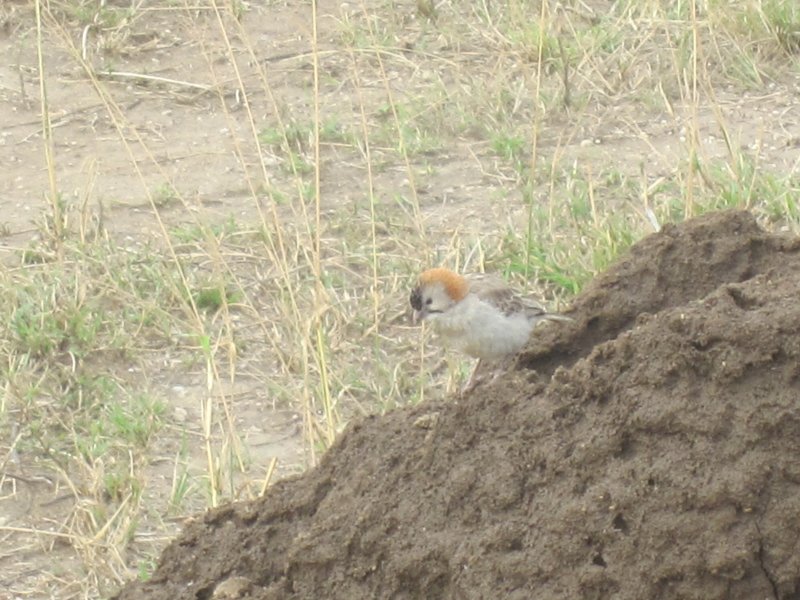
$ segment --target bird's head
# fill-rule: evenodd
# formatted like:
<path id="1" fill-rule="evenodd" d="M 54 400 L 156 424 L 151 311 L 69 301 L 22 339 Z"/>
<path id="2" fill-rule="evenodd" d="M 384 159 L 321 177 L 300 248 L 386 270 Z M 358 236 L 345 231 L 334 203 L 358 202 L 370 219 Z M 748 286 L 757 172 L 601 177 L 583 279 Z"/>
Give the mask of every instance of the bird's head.
<path id="1" fill-rule="evenodd" d="M 463 299 L 469 291 L 469 284 L 463 276 L 444 268 L 435 268 L 424 271 L 420 276 L 415 287 L 412 291 L 410 297 L 410 303 L 413 310 L 413 318 L 414 322 L 427 319 L 434 319 L 448 310 Z"/>

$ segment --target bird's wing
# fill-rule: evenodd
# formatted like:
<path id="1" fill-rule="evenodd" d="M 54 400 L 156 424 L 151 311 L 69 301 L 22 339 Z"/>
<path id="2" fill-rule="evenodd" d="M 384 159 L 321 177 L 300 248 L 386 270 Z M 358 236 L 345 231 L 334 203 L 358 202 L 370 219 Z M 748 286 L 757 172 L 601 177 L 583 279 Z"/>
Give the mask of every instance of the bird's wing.
<path id="1" fill-rule="evenodd" d="M 503 314 L 508 315 L 523 312 L 530 320 L 539 317 L 545 318 L 549 316 L 544 307 L 532 299 L 520 296 L 503 280 L 497 276 L 484 274 L 475 274 L 468 277 L 470 285 L 470 291 L 482 300 L 497 307 Z"/>

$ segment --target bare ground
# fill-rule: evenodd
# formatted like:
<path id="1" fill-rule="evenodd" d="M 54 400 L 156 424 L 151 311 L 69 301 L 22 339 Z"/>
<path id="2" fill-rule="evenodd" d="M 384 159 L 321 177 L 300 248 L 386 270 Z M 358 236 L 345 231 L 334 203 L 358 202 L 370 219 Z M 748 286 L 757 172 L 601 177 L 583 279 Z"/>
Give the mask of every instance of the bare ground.
<path id="1" fill-rule="evenodd" d="M 316 469 L 276 485 L 265 498 L 212 511 L 188 525 L 163 554 L 153 580 L 124 587 L 117 599 L 290 598 L 535 598 L 710 599 L 796 598 L 800 591 L 797 455 L 800 419 L 798 364 L 800 239 L 769 236 L 746 213 L 720 213 L 668 228 L 642 241 L 575 300 L 572 328 L 554 327 L 519 360 L 519 369 L 455 402 L 433 403 L 353 423 Z M 555 357 L 543 368 L 534 357 Z"/>
<path id="2" fill-rule="evenodd" d="M 292 231 L 304 219 L 295 202 L 281 202 L 279 197 L 294 193 L 298 178 L 289 171 L 285 153 L 265 136 L 257 148 L 258 132 L 277 128 L 280 122 L 297 128 L 297 154 L 311 163 L 313 156 L 309 141 L 309 124 L 313 119 L 313 47 L 309 6 L 304 1 L 252 5 L 238 22 L 225 12 L 219 20 L 213 10 L 161 10 L 147 6 L 122 26 L 76 23 L 74 18 L 46 22 L 45 69 L 54 138 L 58 189 L 65 200 L 71 226 L 102 231 L 121 244 L 139 249 L 162 248 L 158 241 L 162 231 L 234 222 L 252 231 L 275 219 Z M 287 562 L 277 561 L 259 577 L 243 571 L 254 596 L 307 597 L 320 593 L 319 581 L 333 577 L 339 597 L 357 597 L 369 589 L 405 589 L 413 580 L 420 589 L 437 587 L 469 598 L 491 593 L 477 583 L 481 573 L 468 561 L 493 551 L 505 561 L 531 558 L 524 553 L 540 551 L 537 535 L 521 526 L 521 535 L 509 530 L 495 510 L 505 503 L 522 521 L 541 513 L 534 487 L 540 485 L 507 466 L 499 467 L 498 478 L 508 477 L 513 485 L 481 483 L 478 474 L 491 470 L 486 460 L 515 448 L 524 453 L 536 452 L 532 444 L 520 449 L 506 431 L 498 441 L 486 436 L 484 427 L 500 415 L 515 414 L 522 406 L 534 429 L 540 426 L 556 457 L 580 447 L 582 436 L 593 441 L 599 435 L 579 428 L 577 414 L 591 413 L 602 431 L 614 429 L 606 420 L 630 410 L 632 400 L 614 396 L 619 410 L 603 417 L 597 404 L 586 404 L 557 382 L 525 384 L 526 376 L 517 372 L 506 381 L 471 398 L 481 409 L 436 404 L 389 416 L 384 424 L 354 426 L 338 444 L 339 452 L 309 478 L 275 488 L 258 523 L 277 527 L 282 547 L 294 549 Z M 343 214 L 363 223 L 368 205 L 368 180 L 381 206 L 380 221 L 388 235 L 408 242 L 392 245 L 387 254 L 412 255 L 419 264 L 463 254 L 481 256 L 481 244 L 490 245 L 505 235 L 509 225 L 523 222 L 526 212 L 517 171 L 497 155 L 480 124 L 497 118 L 487 107 L 460 102 L 483 91 L 472 86 L 473 72 L 489 73 L 497 79 L 497 90 L 506 89 L 509 80 L 521 82 L 512 96 L 491 107 L 508 111 L 514 119 L 531 123 L 540 118 L 526 100 L 531 93 L 533 66 L 519 63 L 512 53 L 488 53 L 480 36 L 474 34 L 464 46 L 453 46 L 453 35 L 444 22 L 433 23 L 419 17 L 414 2 L 346 4 L 319 2 L 318 44 L 316 50 L 320 68 L 320 112 L 335 131 L 322 141 L 320 160 L 322 219 L 326 238 L 336 241 L 342 230 Z M 695 131 L 702 160 L 730 160 L 732 148 L 755 156 L 758 167 L 784 174 L 797 173 L 800 154 L 800 109 L 795 101 L 800 79 L 794 70 L 773 71 L 758 84 L 718 86 L 695 102 L 671 84 L 647 97 L 640 95 L 644 74 L 634 71 L 631 81 L 613 79 L 619 75 L 577 64 L 572 79 L 575 91 L 593 94 L 585 106 L 557 109 L 550 106 L 538 126 L 538 169 L 547 173 L 552 164 L 574 165 L 588 180 L 615 169 L 624 181 L 641 181 L 645 199 L 636 218 L 644 223 L 643 204 L 657 203 L 676 190 L 659 191 L 659 183 L 670 180 L 683 167 Z M 175 472 L 175 455 L 188 446 L 186 461 L 189 471 L 202 474 L 207 458 L 201 444 L 203 400 L 212 394 L 235 400 L 234 425 L 242 433 L 247 454 L 257 469 L 237 477 L 227 491 L 227 498 L 255 496 L 268 462 L 277 457 L 279 477 L 297 473 L 311 461 L 303 450 L 301 415 L 296 405 L 278 400 L 268 386 L 273 360 L 267 342 L 241 361 L 234 381 L 216 381 L 209 392 L 206 371 L 174 348 L 157 346 L 128 364 L 111 363 L 108 368 L 130 387 L 142 388 L 168 403 L 167 426 L 159 435 L 144 476 L 146 483 L 141 502 L 153 508 L 143 514 L 142 525 L 115 560 L 118 573 L 134 577 L 143 557 L 153 557 L 178 530 L 183 515 L 204 507 L 207 501 L 200 492 L 177 515 L 166 510 Z M 453 462 L 469 444 L 488 445 L 460 470 L 445 466 L 419 484 L 431 498 L 431 520 L 444 529 L 448 508 L 458 494 L 477 494 L 472 505 L 458 506 L 462 529 L 446 532 L 444 542 L 423 538 L 427 547 L 407 548 L 409 565 L 398 564 L 385 580 L 369 574 L 378 563 L 357 562 L 374 551 L 375 540 L 342 539 L 352 528 L 333 521 L 346 519 L 333 508 L 338 494 L 352 493 L 341 488 L 329 497 L 318 491 L 317 478 L 330 478 L 330 469 L 373 468 L 383 469 L 395 454 L 364 450 L 386 445 L 402 433 L 398 447 L 430 448 L 444 425 L 459 442 L 448 454 Z M 91 571 L 92 554 L 65 532 L 82 499 L 63 479 L 44 472 L 33 456 L 13 452 L 16 431 L 12 419 L 4 424 L 4 474 L 0 510 L 4 546 L 10 550 L 0 554 L 0 586 L 22 597 L 78 596 L 89 589 L 96 595 L 115 587 L 121 577 L 99 581 Z M 578 391 L 588 386 L 590 375 L 581 370 L 598 363 L 603 341 L 613 340 L 620 353 L 642 352 L 620 332 L 633 328 L 641 312 L 661 315 L 650 324 L 643 317 L 642 347 L 675 328 L 681 318 L 672 313 L 691 299 L 719 296 L 725 306 L 726 283 L 752 279 L 756 273 L 768 274 L 770 261 L 780 261 L 767 251 L 762 265 L 756 258 L 744 257 L 741 265 L 724 263 L 722 270 L 703 270 L 687 253 L 680 269 L 672 269 L 674 257 L 666 249 L 664 257 L 651 248 L 668 272 L 658 280 L 641 259 L 641 271 L 632 276 L 620 269 L 614 271 L 632 291 L 612 302 L 604 295 L 617 284 L 604 278 L 576 301 L 576 310 L 584 319 L 578 341 L 560 339 L 532 351 L 521 358 L 520 365 L 550 375 L 558 366 L 571 367 Z M 51 210 L 45 198 L 49 184 L 42 143 L 35 35 L 31 8 L 26 2 L 10 2 L 0 8 L 0 96 L 3 127 L 0 136 L 0 225 L 3 234 L 0 256 L 9 269 L 20 268 L 17 251 L 42 238 L 44 215 Z M 550 520 L 553 529 L 561 522 L 574 523 L 575 545 L 561 548 L 583 574 L 576 584 L 588 590 L 624 590 L 617 571 L 632 551 L 621 540 L 636 540 L 636 535 L 617 536 L 615 522 L 639 530 L 648 525 L 645 501 L 663 502 L 665 498 L 649 488 L 679 494 L 681 482 L 639 487 L 648 478 L 637 471 L 636 479 L 625 480 L 623 475 L 607 490 L 598 489 L 607 483 L 585 477 L 603 460 L 622 461 L 611 448 L 568 468 L 587 487 L 579 494 L 570 488 L 574 501 L 558 509 L 569 512 L 562 521 Z M 738 560 L 720 549 L 702 573 L 710 598 L 720 589 L 744 589 L 745 583 L 760 593 L 772 581 L 778 598 L 796 594 L 795 565 L 780 552 L 792 546 L 775 531 L 752 533 L 770 507 L 766 499 L 751 506 L 744 501 L 763 465 L 756 463 L 739 489 L 731 484 L 733 504 L 722 498 L 714 507 L 726 506 L 719 528 L 739 531 L 732 548 L 741 550 Z M 415 113 L 419 136 L 428 115 L 450 115 L 464 109 L 472 122 L 451 125 L 429 142 L 411 137 L 419 146 L 406 164 L 397 151 L 397 132 L 383 130 L 391 99 Z M 312 545 L 292 538 L 291 531 L 301 523 L 270 522 L 270 517 L 284 503 L 293 510 L 320 503 L 327 498 L 322 515 L 331 520 L 319 526 L 330 538 L 317 549 L 332 552 L 324 561 L 308 550 Z M 218 538 L 203 538 L 203 532 L 216 532 L 260 504 L 250 504 L 216 513 L 190 527 L 182 538 L 202 545 Z M 673 421 L 688 428 L 679 417 L 701 409 L 683 402 L 701 383 L 699 379 L 681 383 L 690 371 L 654 373 L 653 379 L 687 387 L 686 396 L 675 399 L 673 417 L 659 417 L 664 432 Z M 186 575 L 179 545 L 164 555 L 153 593 L 165 594 Z M 721 326 L 710 335 L 698 324 L 698 331 L 677 332 L 664 347 L 651 349 L 666 353 L 705 343 L 694 338 L 722 335 L 723 308 L 711 320 Z M 768 323 L 781 308 L 782 287 L 770 295 L 761 286 L 736 293 L 763 299 L 765 312 L 741 310 Z M 362 106 L 366 112 L 373 141 L 371 160 L 380 167 L 367 171 L 363 147 L 346 137 L 360 128 Z M 607 505 L 636 504 L 625 491 L 619 503 L 615 496 L 629 483 L 645 499 L 630 510 L 602 508 L 591 494 L 613 494 Z M 201 588 L 205 594 L 236 571 L 221 564 L 208 566 Z M 480 515 L 486 510 L 496 522 L 485 541 L 474 537 L 459 550 L 451 541 L 483 528 Z M 576 483 L 555 466 L 557 459 L 547 459 L 539 471 L 543 482 Z M 368 21 L 370 15 L 376 16 L 377 28 L 367 42 L 348 37 L 352 23 Z M 680 430 L 659 442 L 639 441 L 651 451 L 679 453 Z M 495 585 L 524 591 L 520 567 L 503 563 L 508 571 Z M 670 590 L 696 580 L 665 574 L 654 597 L 670 597 Z M 620 193 L 624 186 L 613 183 L 603 187 L 604 201 L 612 211 L 627 200 Z M 400 318 L 387 326 L 387 337 L 405 343 L 415 338 Z M 561 404 L 574 407 L 574 415 L 564 417 L 564 432 L 545 422 Z M 552 180 L 536 179 L 532 198 L 544 206 L 550 197 Z M 402 218 L 419 206 L 419 228 L 429 235 L 420 237 Z M 403 488 L 402 480 L 391 479 L 369 493 L 384 494 Z M 385 299 L 392 312 L 401 315 L 406 298 L 400 293 Z M 751 336 L 769 337 L 757 322 L 742 330 L 741 341 Z M 745 420 L 756 405 L 724 410 Z M 737 340 L 726 340 L 735 356 L 730 364 L 748 363 L 745 355 L 735 355 Z M 350 590 L 344 586 L 357 572 L 362 574 L 364 585 Z M 693 304 L 688 314 L 699 321 L 706 319 L 703 306 Z M 702 498 L 681 499 L 691 510 L 703 511 Z M 257 271 L 259 256 L 249 256 L 242 272 Z M 398 492 L 396 509 L 404 515 L 418 511 L 416 506 L 403 506 Z M 550 395 L 538 395 L 532 406 L 523 405 L 521 399 L 538 394 L 547 384 Z M 575 437 L 573 449 L 556 440 L 566 431 Z M 233 549 L 225 556 L 232 561 L 252 560 Z M 658 302 L 651 295 L 663 287 L 677 290 L 674 297 L 658 292 Z M 776 334 L 778 340 L 768 347 L 779 353 L 790 351 L 774 345 L 789 339 Z M 388 275 L 395 283 L 410 274 L 403 270 Z M 585 510 L 593 516 L 581 526 L 576 515 Z M 346 541 L 353 547 L 340 557 L 335 549 Z M 634 361 L 634 380 L 647 366 Z M 560 88 L 558 72 L 548 75 L 554 88 Z M 366 478 L 352 497 L 372 487 Z M 609 368 L 628 369 L 617 356 Z M 353 499 L 351 505 L 342 499 L 342 507 L 359 507 L 364 501 Z M 375 50 L 384 25 L 389 37 Z M 454 251 L 454 231 L 465 241 Z M 756 572 L 755 559 L 763 561 L 763 577 Z M 651 556 L 661 556 L 663 548 L 647 548 Z M 789 489 L 792 477 L 774 480 Z M 473 429 L 460 432 L 461 423 L 469 423 L 475 421 Z M 746 224 L 751 239 L 764 237 Z M 774 415 L 791 410 L 782 404 L 774 408 Z M 233 528 L 234 537 L 247 535 L 246 529 Z M 400 516 L 386 527 L 403 527 Z M 670 396 L 666 386 L 652 397 Z M 598 10 L 605 10 L 605 3 L 588 3 Z M 359 441 L 359 436 L 375 436 L 370 443 Z M 563 589 L 554 574 L 553 590 Z M 431 100 L 431 88 L 444 95 Z M 339 247 L 333 242 L 328 250 L 333 256 Z M 78 58 L 86 47 L 86 66 Z M 454 480 L 443 487 L 438 477 Z M 697 523 L 687 518 L 686 532 Z M 759 286 L 763 279 L 756 278 L 748 286 Z M 259 546 L 254 553 L 275 551 Z M 664 474 L 672 467 L 655 465 Z M 777 540 L 772 546 L 763 545 L 765 539 Z M 306 504 L 303 496 L 299 489 L 309 490 Z M 755 387 L 769 385 L 753 378 Z M 580 597 L 582 588 L 568 588 Z M 510 490 L 507 499 L 495 495 Z M 391 547 L 385 551 L 395 556 L 397 548 Z M 577 359 L 593 358 L 576 366 Z M 429 414 L 439 414 L 426 425 Z M 699 450 L 685 460 L 703 455 Z M 242 520 L 252 526 L 252 515 Z M 259 285 L 275 275 L 269 272 Z M 378 512 L 363 518 L 376 520 Z M 699 415 L 712 420 L 721 416 Z M 639 289 L 649 283 L 653 290 Z M 755 377 L 748 370 L 744 379 Z M 701 252 L 716 252 L 704 246 Z M 299 178 L 308 185 L 309 176 Z M 307 550 L 308 561 L 300 560 Z"/>

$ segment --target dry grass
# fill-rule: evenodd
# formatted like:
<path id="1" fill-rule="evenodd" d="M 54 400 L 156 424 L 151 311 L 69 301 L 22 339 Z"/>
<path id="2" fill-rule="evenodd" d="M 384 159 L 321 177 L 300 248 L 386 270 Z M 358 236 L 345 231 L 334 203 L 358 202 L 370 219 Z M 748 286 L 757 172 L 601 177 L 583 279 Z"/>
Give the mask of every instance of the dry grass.
<path id="1" fill-rule="evenodd" d="M 793 108 L 785 104 L 800 50 L 800 11 L 791 0 L 687 1 L 573 2 L 362 2 L 332 16 L 305 3 L 271 3 L 263 9 L 240 2 L 107 3 L 84 0 L 42 0 L 1 5 L 0 20 L 10 33 L 21 83 L 11 100 L 38 107 L 42 124 L 25 141 L 46 157 L 46 179 L 35 192 L 45 198 L 34 234 L 13 238 L 1 270 L 0 537 L 11 553 L 32 557 L 27 569 L 8 570 L 0 585 L 23 597 L 101 597 L 130 575 L 145 576 L 181 517 L 207 506 L 263 493 L 275 473 L 295 471 L 304 466 L 262 457 L 250 440 L 250 424 L 288 409 L 300 415 L 305 465 L 314 464 L 350 418 L 453 393 L 468 371 L 462 359 L 444 354 L 406 320 L 408 284 L 420 268 L 437 262 L 468 270 L 494 270 L 555 300 L 566 300 L 632 242 L 666 222 L 722 207 L 750 207 L 769 226 L 798 230 L 798 171 Z M 107 139 L 140 191 L 137 210 L 102 195 L 100 156 L 82 164 L 83 184 L 73 194 L 58 127 L 65 117 L 47 94 L 60 84 L 51 64 L 78 82 L 96 105 L 97 126 L 75 113 L 86 136 Z M 178 113 L 204 107 L 226 125 L 213 144 L 225 150 L 207 157 L 174 129 L 169 153 L 135 107 L 153 101 L 160 110 Z M 302 31 L 292 47 L 264 50 L 257 34 L 265 11 Z M 193 63 L 190 71 L 146 72 L 143 57 L 163 47 Z M 223 215 L 210 201 L 234 196 Z M 204 195 L 197 179 L 220 182 Z M 173 168 L 181 159 L 193 165 L 188 175 Z"/>

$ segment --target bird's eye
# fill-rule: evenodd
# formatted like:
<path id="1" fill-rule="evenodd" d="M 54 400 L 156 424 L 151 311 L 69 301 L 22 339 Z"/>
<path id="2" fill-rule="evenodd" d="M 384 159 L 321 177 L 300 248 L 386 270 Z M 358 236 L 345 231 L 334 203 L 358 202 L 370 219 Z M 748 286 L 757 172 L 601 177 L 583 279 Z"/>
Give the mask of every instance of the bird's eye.
<path id="1" fill-rule="evenodd" d="M 433 299 L 432 298 L 428 298 L 425 303 L 427 305 L 431 305 L 433 301 Z"/>

